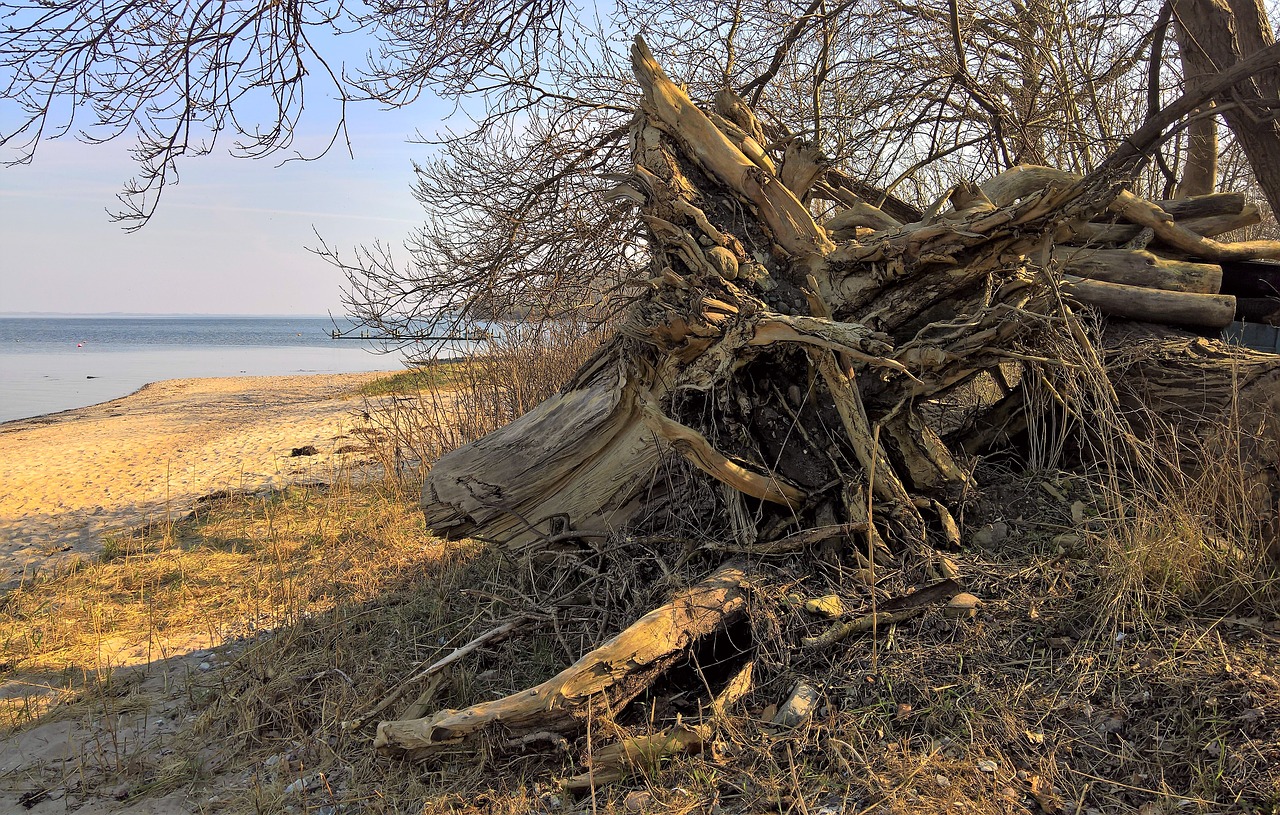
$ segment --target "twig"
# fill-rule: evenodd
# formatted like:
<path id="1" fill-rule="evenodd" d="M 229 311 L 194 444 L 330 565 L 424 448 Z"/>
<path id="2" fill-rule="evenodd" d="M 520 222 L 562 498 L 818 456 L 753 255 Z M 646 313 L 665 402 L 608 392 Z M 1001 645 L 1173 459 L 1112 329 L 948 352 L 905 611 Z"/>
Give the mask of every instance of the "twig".
<path id="1" fill-rule="evenodd" d="M 961 585 L 954 580 L 947 579 L 921 589 L 909 595 L 893 599 L 881 605 L 880 610 L 840 625 L 836 625 L 819 635 L 802 639 L 802 646 L 809 648 L 829 647 L 857 633 L 870 631 L 876 633 L 880 627 L 894 625 L 921 614 L 928 606 L 949 600 L 961 591 Z"/>
<path id="2" fill-rule="evenodd" d="M 353 731 L 361 729 L 380 713 L 404 695 L 411 686 L 438 673 L 484 645 L 505 637 L 524 624 L 533 619 L 532 615 L 522 615 L 487 631 L 463 645 L 416 674 L 404 680 L 370 710 L 355 718 L 341 723 L 344 730 Z"/>
<path id="3" fill-rule="evenodd" d="M 785 554 L 836 538 L 866 531 L 867 523 L 846 523 L 803 530 L 783 537 L 776 540 L 744 545 L 734 544 L 707 544 L 702 548 L 728 552 L 758 555 L 772 555 Z"/>

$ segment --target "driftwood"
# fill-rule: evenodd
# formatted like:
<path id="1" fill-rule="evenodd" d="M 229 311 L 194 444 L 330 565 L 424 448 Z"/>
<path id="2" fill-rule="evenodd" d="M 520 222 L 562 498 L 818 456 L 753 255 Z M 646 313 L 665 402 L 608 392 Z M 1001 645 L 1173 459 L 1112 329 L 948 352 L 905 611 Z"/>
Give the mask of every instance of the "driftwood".
<path id="1" fill-rule="evenodd" d="M 642 617 L 630 627 L 543 684 L 522 693 L 462 710 L 445 710 L 424 719 L 384 722 L 379 725 L 374 745 L 400 752 L 428 752 L 500 725 L 507 735 L 521 736 L 532 733 L 570 731 L 584 725 L 590 716 L 605 717 L 611 710 L 618 709 L 644 691 L 676 661 L 684 657 L 696 642 L 741 618 L 746 612 L 746 575 L 739 566 L 726 566 L 698 585 Z"/>
<path id="2" fill-rule="evenodd" d="M 421 499 L 429 528 L 442 536 L 478 536 L 515 554 L 529 553 L 582 529 L 622 531 L 639 519 L 680 512 L 686 497 L 653 478 L 658 466 L 683 466 L 685 488 L 720 497 L 715 520 L 734 542 L 702 548 L 706 557 L 779 555 L 815 546 L 875 576 L 888 567 L 914 584 L 955 570 L 931 545 L 959 538 L 949 507 L 972 480 L 959 458 L 996 438 L 989 425 L 967 421 L 945 431 L 924 408 L 980 376 L 1000 378 L 1007 364 L 1052 365 L 1045 338 L 1066 338 L 1100 366 L 1103 355 L 1080 329 L 1079 310 L 1212 330 L 1228 323 L 1236 311 L 1234 297 L 1220 292 L 1224 264 L 1280 256 L 1280 243 L 1213 241 L 1213 229 L 1257 215 L 1234 193 L 1152 204 L 1123 191 L 1111 177 L 1079 177 L 1048 167 L 1017 167 L 981 184 L 962 183 L 923 211 L 881 197 L 826 165 L 815 151 L 794 141 L 781 152 L 765 148 L 764 130 L 741 99 L 723 90 L 710 111 L 696 106 L 637 39 L 631 57 L 643 98 L 630 131 L 635 171 L 619 195 L 639 203 L 652 254 L 648 273 L 630 283 L 639 294 L 618 332 L 557 395 L 506 427 L 439 460 L 428 476 Z M 379 725 L 377 745 L 388 752 L 422 754 L 484 734 L 524 740 L 579 733 L 590 718 L 614 715 L 706 639 L 748 615 L 748 585 L 767 585 L 769 576 L 731 562 L 540 686 L 468 709 Z M 1137 360 L 1118 368 L 1116 391 L 1176 419 L 1173 394 L 1194 388 L 1199 346 L 1188 345 L 1154 363 Z M 619 759 L 698 747 L 708 733 L 692 722 L 616 748 Z M 869 608 L 809 644 L 822 648 L 865 627 L 889 626 L 924 609 Z M 1256 382 L 1276 375 L 1275 359 L 1252 358 Z M 840 209 L 820 220 L 808 200 L 836 201 Z M 1011 391 L 989 414 L 1017 417 Z M 1210 422 L 1231 406 L 1214 403 L 1195 413 Z M 1158 385 L 1130 388 L 1129 379 Z"/>
<path id="3" fill-rule="evenodd" d="M 1051 256 L 1065 274 L 1100 281 L 1169 291 L 1208 294 L 1217 294 L 1221 289 L 1223 273 L 1222 267 L 1218 265 L 1166 259 L 1144 250 L 1128 249 L 1093 249 L 1068 246 L 1060 246 L 1053 249 Z"/>

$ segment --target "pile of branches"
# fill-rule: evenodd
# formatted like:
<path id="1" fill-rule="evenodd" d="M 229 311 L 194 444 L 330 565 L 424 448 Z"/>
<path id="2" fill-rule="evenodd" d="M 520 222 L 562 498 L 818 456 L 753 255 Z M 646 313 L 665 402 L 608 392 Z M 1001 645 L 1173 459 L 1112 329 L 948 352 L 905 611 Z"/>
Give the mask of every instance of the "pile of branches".
<path id="1" fill-rule="evenodd" d="M 1019 404 L 1010 370 L 1062 367 L 1064 360 L 1045 356 L 1046 337 L 1069 338 L 1083 362 L 1107 368 L 1078 315 L 1086 307 L 1114 317 L 1217 330 L 1235 315 L 1234 297 L 1220 293 L 1224 263 L 1280 257 L 1280 242 L 1220 243 L 1213 236 L 1257 220 L 1256 209 L 1231 193 L 1165 203 L 1142 200 L 1118 183 L 1170 124 L 1253 68 L 1240 66 L 1173 105 L 1087 178 L 1046 167 L 1017 167 L 981 184 L 962 182 L 924 211 L 871 195 L 800 139 L 772 142 L 746 103 L 726 89 L 705 109 L 694 104 L 637 39 L 631 57 L 644 96 L 630 132 L 635 171 L 613 194 L 633 199 L 648 230 L 652 261 L 624 324 L 560 393 L 505 428 L 442 458 L 429 473 L 422 499 L 429 529 L 446 537 L 478 537 L 551 569 L 566 568 L 603 542 L 645 553 L 636 524 L 695 505 L 708 507 L 704 524 L 724 530 L 717 545 L 699 550 L 702 578 L 548 681 L 503 699 L 378 725 L 377 746 L 420 757 L 482 736 L 522 745 L 577 736 L 590 720 L 616 715 L 709 640 L 750 617 L 752 594 L 771 583 L 766 557 L 821 548 L 863 575 L 894 573 L 915 593 L 880 605 L 794 647 L 819 649 L 953 599 L 962 592 L 955 563 L 941 551 L 960 541 L 955 509 L 976 486 L 965 453 L 991 443 L 991 415 L 1016 420 Z M 1276 358 L 1214 349 L 1184 332 L 1179 353 L 1160 357 L 1159 367 L 1130 365 L 1140 383 L 1110 382 L 1116 401 L 1200 407 L 1184 413 L 1215 422 L 1189 383 L 1217 376 L 1222 389 L 1275 388 Z M 704 723 L 682 722 L 595 754 L 595 767 L 699 745 L 709 734 Z M 981 376 L 1003 384 L 980 412 L 942 427 L 934 407 Z M 705 710 L 721 713 L 751 689 L 751 644 L 746 644 L 712 689 Z M 684 480 L 653 477 L 674 456 L 692 475 Z M 865 581 L 848 591 L 874 597 Z M 786 710 L 804 706 L 803 691 Z"/>

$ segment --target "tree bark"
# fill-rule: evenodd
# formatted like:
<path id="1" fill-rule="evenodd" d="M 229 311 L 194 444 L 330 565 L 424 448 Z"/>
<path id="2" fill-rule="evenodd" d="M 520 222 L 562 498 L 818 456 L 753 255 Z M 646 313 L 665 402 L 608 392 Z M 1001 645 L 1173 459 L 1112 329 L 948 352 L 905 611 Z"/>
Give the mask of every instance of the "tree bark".
<path id="1" fill-rule="evenodd" d="M 1223 272 L 1221 265 L 1169 260 L 1143 250 L 1117 249 L 1096 250 L 1066 246 L 1054 247 L 1051 257 L 1069 275 L 1094 280 L 1168 291 L 1207 294 L 1216 294 L 1221 290 Z"/>
<path id="2" fill-rule="evenodd" d="M 1176 0 L 1174 7 L 1179 26 L 1183 33 L 1183 62 L 1187 69 L 1188 85 L 1197 84 L 1203 77 L 1215 75 L 1236 63 L 1274 44 L 1275 38 L 1265 11 L 1258 0 Z M 1273 67 L 1238 85 L 1218 98 L 1224 117 L 1241 145 L 1273 211 L 1280 212 L 1280 152 L 1275 148 L 1280 142 L 1280 124 L 1270 114 L 1280 96 L 1280 71 Z"/>

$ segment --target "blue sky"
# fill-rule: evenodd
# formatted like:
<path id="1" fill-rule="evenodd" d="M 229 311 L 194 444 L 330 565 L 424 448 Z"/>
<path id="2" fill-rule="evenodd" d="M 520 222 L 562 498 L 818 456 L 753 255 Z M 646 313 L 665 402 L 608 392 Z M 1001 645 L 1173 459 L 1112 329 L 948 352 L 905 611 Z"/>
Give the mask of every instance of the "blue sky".
<path id="1" fill-rule="evenodd" d="M 313 314 L 340 313 L 341 274 L 306 249 L 317 245 L 316 230 L 330 244 L 344 250 L 378 240 L 396 247 L 421 219 L 421 210 L 410 194 L 413 159 L 427 156 L 428 147 L 407 142 L 417 130 L 429 135 L 439 129 L 447 105 L 427 99 L 408 109 L 389 112 L 370 106 L 352 106 L 347 112 L 354 160 L 339 146 L 317 161 L 280 163 L 280 157 L 257 160 L 234 159 L 221 150 L 180 163 L 181 182 L 166 191 L 156 216 L 139 232 L 127 233 L 107 216 L 123 184 L 134 174 L 127 137 L 105 145 L 87 145 L 68 138 L 43 143 L 31 165 L 0 168 L 0 312 Z M 302 132 L 299 147 L 323 144 L 328 134 L 317 122 L 314 132 Z"/>

